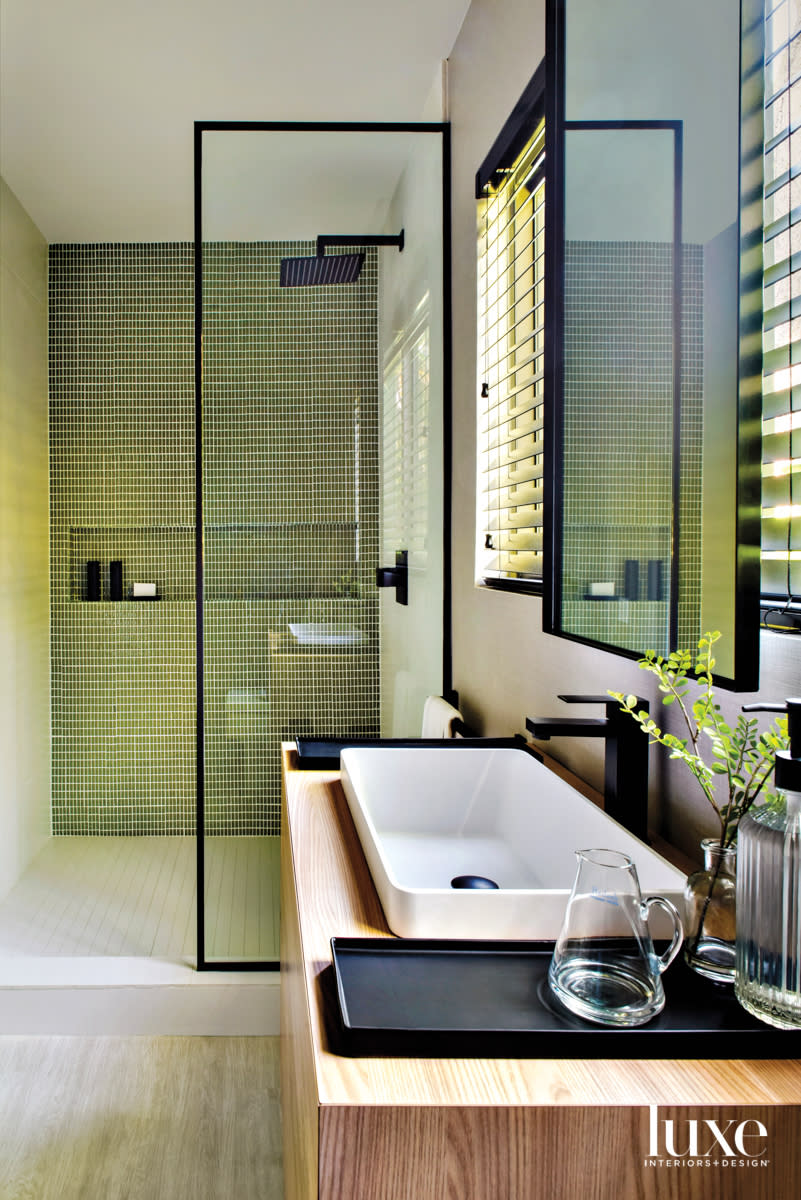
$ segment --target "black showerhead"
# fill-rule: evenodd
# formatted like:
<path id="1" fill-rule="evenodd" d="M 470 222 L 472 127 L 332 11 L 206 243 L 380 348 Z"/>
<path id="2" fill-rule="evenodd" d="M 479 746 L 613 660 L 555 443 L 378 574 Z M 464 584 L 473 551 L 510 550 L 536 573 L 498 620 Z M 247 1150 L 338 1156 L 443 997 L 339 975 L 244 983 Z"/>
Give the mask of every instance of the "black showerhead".
<path id="1" fill-rule="evenodd" d="M 326 246 L 336 245 L 341 246 L 360 244 L 368 246 L 395 246 L 402 252 L 404 245 L 404 230 L 398 235 L 319 235 L 317 239 L 317 254 L 313 257 L 289 258 L 281 259 L 280 278 L 280 287 L 317 286 L 352 283 L 358 280 L 365 258 L 363 251 L 339 255 L 325 256 Z"/>
<path id="2" fill-rule="evenodd" d="M 358 280 L 365 257 L 363 252 L 350 254 L 281 259 L 280 287 L 314 286 L 353 283 Z"/>

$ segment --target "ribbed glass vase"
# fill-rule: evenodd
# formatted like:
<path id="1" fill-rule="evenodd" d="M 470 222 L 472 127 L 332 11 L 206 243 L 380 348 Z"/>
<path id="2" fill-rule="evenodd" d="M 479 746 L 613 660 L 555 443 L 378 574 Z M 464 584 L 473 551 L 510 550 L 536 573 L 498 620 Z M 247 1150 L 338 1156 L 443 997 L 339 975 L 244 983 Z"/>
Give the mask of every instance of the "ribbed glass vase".
<path id="1" fill-rule="evenodd" d="M 738 922 L 735 994 L 744 1008 L 767 1023 L 780 1028 L 801 1028 L 801 792 L 787 792 L 781 807 L 752 809 L 741 822 L 738 837 L 740 852 L 738 884 Z"/>

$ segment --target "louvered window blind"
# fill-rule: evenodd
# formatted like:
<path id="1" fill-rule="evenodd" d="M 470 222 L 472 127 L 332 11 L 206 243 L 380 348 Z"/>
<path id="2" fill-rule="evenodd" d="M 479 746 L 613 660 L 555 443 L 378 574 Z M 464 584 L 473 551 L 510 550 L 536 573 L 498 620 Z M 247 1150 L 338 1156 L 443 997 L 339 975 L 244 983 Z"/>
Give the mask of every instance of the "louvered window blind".
<path id="1" fill-rule="evenodd" d="M 765 11 L 765 117 L 763 347 L 762 588 L 764 609 L 801 606 L 801 192 L 801 131 L 798 127 L 801 108 L 801 15 L 798 5 L 767 0 Z"/>
<path id="2" fill-rule="evenodd" d="M 430 394 L 430 333 L 429 298 L 427 293 L 418 306 L 407 327 L 399 335 L 386 354 L 383 377 L 384 410 L 383 415 L 383 489 L 382 553 L 389 561 L 399 547 L 406 547 L 416 568 L 425 565 L 427 552 L 429 487 L 428 468 L 430 453 L 428 441 Z"/>
<path id="3" fill-rule="evenodd" d="M 531 585 L 542 582 L 543 492 L 544 315 L 545 123 L 539 119 L 534 134 L 508 167 L 496 172 L 484 186 L 479 202 L 478 275 L 478 373 L 479 383 L 478 470 L 478 580 L 496 585 L 503 581 Z"/>

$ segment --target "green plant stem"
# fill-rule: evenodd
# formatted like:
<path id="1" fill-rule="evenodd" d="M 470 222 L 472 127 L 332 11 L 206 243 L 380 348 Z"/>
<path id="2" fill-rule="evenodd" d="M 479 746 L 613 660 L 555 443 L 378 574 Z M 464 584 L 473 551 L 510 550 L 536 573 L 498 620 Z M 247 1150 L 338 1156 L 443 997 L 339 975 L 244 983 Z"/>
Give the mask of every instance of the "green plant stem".
<path id="1" fill-rule="evenodd" d="M 689 948 L 689 955 L 694 956 L 697 950 L 705 924 L 707 914 L 721 869 L 723 858 L 722 852 L 717 857 L 708 892 L 704 900 L 702 910 L 698 922 L 695 934 Z M 724 845 L 721 841 L 721 847 Z"/>
<path id="2" fill-rule="evenodd" d="M 699 641 L 695 664 L 691 651 L 673 651 L 666 659 L 649 650 L 638 665 L 656 677 L 665 704 L 677 704 L 680 715 L 678 735 L 661 729 L 646 710 L 638 712 L 634 706 L 636 697 L 610 692 L 650 738 L 667 749 L 673 758 L 685 763 L 716 815 L 720 830 L 719 841 L 724 850 L 735 842 L 739 822 L 764 791 L 769 801 L 775 798 L 768 782 L 774 763 L 776 750 L 787 746 L 786 718 L 778 719 L 768 731 L 759 734 L 756 721 L 740 716 L 730 727 L 715 702 L 713 672 L 715 665 L 712 649 L 721 636 L 717 631 L 706 633 Z M 710 739 L 713 758 L 708 762 L 701 752 L 704 738 Z M 699 688 L 695 700 L 687 700 L 691 684 Z M 724 800 L 722 777 L 726 778 L 727 793 Z"/>
<path id="3" fill-rule="evenodd" d="M 673 680 L 668 680 L 668 687 L 677 702 L 690 738 L 694 754 L 700 759 L 698 747 L 701 732 L 700 725 L 692 720 L 684 703 L 683 698 Z M 714 798 L 714 789 L 700 768 L 696 769 L 691 768 L 709 803 L 723 825 L 722 817 Z"/>

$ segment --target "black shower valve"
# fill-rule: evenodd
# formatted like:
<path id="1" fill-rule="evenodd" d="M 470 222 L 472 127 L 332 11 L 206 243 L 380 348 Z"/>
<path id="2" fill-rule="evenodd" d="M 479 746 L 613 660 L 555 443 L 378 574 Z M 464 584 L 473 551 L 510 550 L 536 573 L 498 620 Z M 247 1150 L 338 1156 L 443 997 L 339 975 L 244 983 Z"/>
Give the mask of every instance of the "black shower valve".
<path id="1" fill-rule="evenodd" d="M 396 602 L 402 605 L 408 605 L 408 550 L 403 550 L 396 551 L 394 567 L 376 568 L 376 586 L 380 588 L 385 587 L 394 587 Z"/>

